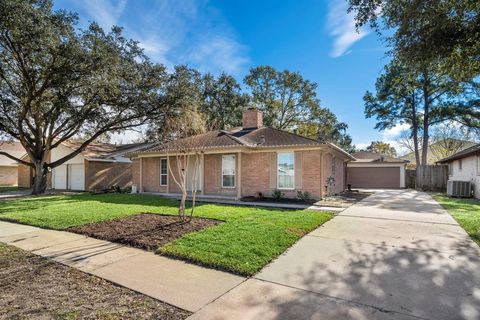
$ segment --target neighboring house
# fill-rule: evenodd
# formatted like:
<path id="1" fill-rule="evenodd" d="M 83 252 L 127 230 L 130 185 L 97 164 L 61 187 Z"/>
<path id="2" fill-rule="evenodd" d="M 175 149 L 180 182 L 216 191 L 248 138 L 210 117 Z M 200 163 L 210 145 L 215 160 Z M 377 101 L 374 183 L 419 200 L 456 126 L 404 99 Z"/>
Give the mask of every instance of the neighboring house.
<path id="1" fill-rule="evenodd" d="M 352 154 L 356 159 L 356 160 L 347 164 L 347 183 L 353 187 L 351 188 L 387 188 L 385 189 L 405 188 L 405 169 L 408 161 L 406 160 L 371 152 L 361 151 Z"/>
<path id="2" fill-rule="evenodd" d="M 18 163 L 11 159 L 6 156 L 0 155 L 0 186 L 18 186 Z M 0 141 L 0 150 L 8 153 L 13 156 L 17 157 L 21 157 L 25 154 L 25 150 L 22 145 L 18 142 L 14 142 Z"/>
<path id="3" fill-rule="evenodd" d="M 151 148 L 131 154 L 133 162 L 133 184 L 137 186 L 139 191 L 166 194 L 177 194 L 181 191 L 174 181 L 172 173 L 177 177 L 178 173 L 175 154 L 176 150 L 184 150 L 188 146 L 190 153 L 201 153 L 198 174 L 198 194 L 206 196 L 220 196 L 238 199 L 247 196 L 271 196 L 274 190 L 281 190 L 286 197 L 295 198 L 298 191 L 308 191 L 314 199 L 319 199 L 327 193 L 339 193 L 345 189 L 345 163 L 355 159 L 342 149 L 330 143 L 323 143 L 285 131 L 263 126 L 263 115 L 259 110 L 251 109 L 243 113 L 243 127 L 228 131 L 224 130 L 213 131 L 164 144 L 159 144 Z M 192 185 L 194 168 L 189 168 L 188 185 Z M 328 177 L 332 181 L 331 185 L 327 186 Z M 172 169 L 171 173 L 168 169 L 168 163 Z M 194 166 L 194 161 L 190 161 L 190 165 Z"/>
<path id="4" fill-rule="evenodd" d="M 54 168 L 48 178 L 47 188 L 62 190 L 91 191 L 102 190 L 115 185 L 123 188 L 131 186 L 132 177 L 131 168 L 131 160 L 124 154 L 135 151 L 151 145 L 147 144 L 140 144 L 118 145 L 94 142 L 87 146 L 85 150 L 71 159 L 61 165 Z M 82 141 L 72 141 L 63 143 L 51 151 L 48 161 L 53 162 L 67 155 L 80 147 Z M 33 183 L 33 169 L 24 165 L 19 165 L 19 185 L 23 187 L 31 187 Z M 28 156 L 26 154 L 23 159 L 28 160 Z"/>
<path id="5" fill-rule="evenodd" d="M 433 143 L 428 147 L 427 154 L 427 164 L 432 165 L 440 160 L 472 146 L 476 144 L 475 142 L 471 141 L 462 140 L 454 139 L 447 139 L 439 141 Z M 414 151 L 400 157 L 400 159 L 408 160 L 410 163 L 406 166 L 413 169 L 416 168 L 416 161 Z M 422 157 L 422 148 L 419 151 L 419 156 Z"/>
<path id="6" fill-rule="evenodd" d="M 472 183 L 474 191 L 474 196 L 480 200 L 480 143 L 471 147 L 461 151 L 451 156 L 438 161 L 438 163 L 443 164 L 447 164 L 449 169 L 449 176 L 448 180 L 457 181 L 469 181 Z"/>

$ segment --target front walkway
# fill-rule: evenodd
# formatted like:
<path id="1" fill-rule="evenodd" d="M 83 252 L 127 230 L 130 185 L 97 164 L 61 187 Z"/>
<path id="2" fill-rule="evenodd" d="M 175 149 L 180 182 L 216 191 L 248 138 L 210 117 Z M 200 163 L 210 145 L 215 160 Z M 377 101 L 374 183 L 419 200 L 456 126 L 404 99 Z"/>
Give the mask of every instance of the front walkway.
<path id="1" fill-rule="evenodd" d="M 68 232 L 47 230 L 34 227 L 0 221 L 0 241 L 54 260 L 108 280 L 189 311 L 195 312 L 245 280 L 244 278 L 227 273 L 190 264 L 177 260 L 171 259 L 141 250 Z"/>
<path id="2" fill-rule="evenodd" d="M 254 277 L 246 281 L 193 315 L 191 319 L 398 319 L 480 319 L 480 249 L 448 213 L 426 193 L 409 190 L 384 190 L 345 210 L 333 219 L 303 238 L 289 250 Z"/>
<path id="3" fill-rule="evenodd" d="M 307 210 L 328 211 L 337 213 L 346 209 L 344 207 L 328 206 L 313 204 L 285 203 L 281 203 L 261 201 L 245 201 L 237 200 L 233 197 L 220 196 L 202 195 L 196 195 L 196 202 L 210 203 L 242 206 L 261 207 L 270 208 L 285 209 L 302 210 L 309 209 Z M 142 194 L 147 194 L 156 195 L 167 198 L 176 199 L 180 199 L 181 195 L 177 194 L 173 194 L 149 192 L 142 192 Z M 191 200 L 190 195 L 186 199 Z"/>

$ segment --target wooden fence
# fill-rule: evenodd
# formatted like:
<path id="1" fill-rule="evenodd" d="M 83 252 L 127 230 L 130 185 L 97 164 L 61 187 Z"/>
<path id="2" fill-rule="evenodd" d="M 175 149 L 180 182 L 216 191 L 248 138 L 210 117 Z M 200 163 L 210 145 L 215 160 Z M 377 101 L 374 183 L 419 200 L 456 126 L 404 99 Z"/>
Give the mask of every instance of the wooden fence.
<path id="1" fill-rule="evenodd" d="M 414 169 L 407 169 L 405 173 L 405 180 L 406 188 L 408 188 L 415 189 L 416 183 L 416 170 Z"/>
<path id="2" fill-rule="evenodd" d="M 448 177 L 448 166 L 444 165 L 427 165 L 423 166 L 417 166 L 415 177 L 415 188 L 420 190 L 427 191 L 445 191 L 446 189 Z M 408 180 L 408 169 L 407 172 L 407 178 L 406 183 Z"/>

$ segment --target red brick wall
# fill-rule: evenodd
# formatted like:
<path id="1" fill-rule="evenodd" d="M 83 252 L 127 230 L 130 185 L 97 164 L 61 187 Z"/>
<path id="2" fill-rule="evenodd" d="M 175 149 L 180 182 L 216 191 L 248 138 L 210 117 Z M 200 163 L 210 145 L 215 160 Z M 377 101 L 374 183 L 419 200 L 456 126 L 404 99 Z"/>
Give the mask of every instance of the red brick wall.
<path id="1" fill-rule="evenodd" d="M 154 157 L 150 158 L 143 158 L 142 162 L 143 192 L 154 192 L 167 193 L 167 186 L 160 186 L 160 157 Z"/>
<path id="2" fill-rule="evenodd" d="M 241 172 L 242 186 L 241 190 L 242 192 L 242 197 L 247 196 L 258 196 L 258 192 L 262 192 L 266 196 L 270 196 L 272 190 L 270 187 L 270 174 L 272 169 L 270 165 L 273 153 L 267 152 L 260 153 L 243 153 L 241 162 L 242 162 Z"/>
<path id="3" fill-rule="evenodd" d="M 263 113 L 260 111 L 255 109 L 253 110 L 247 110 L 243 112 L 243 115 L 242 119 L 243 125 L 242 123 L 243 128 L 258 128 L 263 126 Z"/>
<path id="4" fill-rule="evenodd" d="M 322 154 L 320 150 L 295 151 L 296 171 L 296 188 L 292 190 L 282 190 L 286 197 L 296 198 L 298 190 L 307 191 L 316 199 L 321 198 L 321 191 L 328 176 L 332 175 L 332 156 L 328 154 Z M 241 168 L 241 190 L 242 196 L 255 196 L 260 192 L 269 197 L 276 188 L 276 152 L 255 152 L 253 153 L 242 153 Z M 205 154 L 204 159 L 204 194 L 211 195 L 221 195 L 236 196 L 239 182 L 239 155 L 236 154 L 237 165 L 236 188 L 221 188 L 221 160 L 222 154 Z M 144 191 L 155 192 L 167 192 L 167 187 L 160 187 L 160 157 L 143 159 L 143 183 Z M 338 193 L 344 190 L 344 164 L 342 159 L 335 157 L 335 185 L 332 192 Z M 138 159 L 133 161 L 133 181 L 139 186 L 139 168 Z M 180 192 L 169 171 L 169 193 L 175 193 Z M 175 157 L 170 157 L 170 165 L 177 177 L 177 169 Z"/>
<path id="5" fill-rule="evenodd" d="M 131 163 L 117 163 L 109 162 L 89 161 L 85 161 L 85 188 L 90 191 L 107 189 L 115 185 L 124 188 L 131 186 L 132 178 Z"/>
<path id="6" fill-rule="evenodd" d="M 345 172 L 344 163 L 342 159 L 335 156 L 331 154 L 324 154 L 323 161 L 323 171 L 324 169 L 323 179 L 322 183 L 323 187 L 327 185 L 326 181 L 328 177 L 333 176 L 335 180 L 335 183 L 331 190 L 331 192 L 335 193 L 339 193 L 345 190 Z M 332 158 L 335 164 L 335 172 L 333 172 Z"/>
<path id="7" fill-rule="evenodd" d="M 276 187 L 276 152 L 264 152 L 260 153 L 246 153 L 242 154 L 242 196 L 256 196 L 260 191 L 266 196 L 271 196 Z M 321 185 L 320 154 L 319 150 L 311 151 L 297 151 L 295 157 L 296 161 L 295 166 L 302 169 L 295 171 L 298 175 L 300 170 L 301 177 L 296 177 L 296 185 L 294 190 L 282 190 L 286 197 L 292 198 L 296 198 L 298 191 L 306 191 L 310 193 L 313 198 L 318 199 L 321 197 L 320 192 Z"/>
<path id="8" fill-rule="evenodd" d="M 15 166 L 0 166 L 0 185 L 9 186 L 16 186 L 18 183 L 18 168 Z"/>
<path id="9" fill-rule="evenodd" d="M 310 193 L 314 199 L 321 199 L 321 169 L 320 162 L 321 152 L 318 150 L 313 150 L 311 151 L 301 151 L 302 155 L 302 180 L 301 191 L 306 191 Z"/>
<path id="10" fill-rule="evenodd" d="M 205 186 L 204 194 L 222 195 L 231 196 L 237 196 L 238 178 L 238 154 L 235 154 L 236 158 L 236 167 L 235 188 L 222 188 L 222 177 L 221 173 L 222 167 L 222 154 L 208 154 L 204 156 L 204 188 Z"/>

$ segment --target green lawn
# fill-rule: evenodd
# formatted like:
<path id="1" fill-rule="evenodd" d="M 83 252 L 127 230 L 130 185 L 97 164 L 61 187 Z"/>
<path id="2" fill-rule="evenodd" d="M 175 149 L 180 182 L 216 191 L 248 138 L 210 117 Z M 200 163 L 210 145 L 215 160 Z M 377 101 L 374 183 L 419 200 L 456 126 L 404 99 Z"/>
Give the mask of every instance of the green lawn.
<path id="1" fill-rule="evenodd" d="M 445 195 L 441 194 L 434 194 L 433 196 L 435 200 L 439 202 L 456 220 L 466 231 L 475 242 L 480 245 L 480 201 L 475 199 L 468 199 L 450 198 Z"/>
<path id="2" fill-rule="evenodd" d="M 202 204 L 197 206 L 195 216 L 223 220 L 224 223 L 187 235 L 159 249 L 160 253 L 185 259 L 201 264 L 227 270 L 244 275 L 252 275 L 283 252 L 305 234 L 332 218 L 331 213 L 305 210 L 282 210 L 211 204 Z M 15 221 L 36 226 L 61 230 L 69 227 L 147 212 L 169 214 L 176 214 L 178 202 L 174 200 L 161 198 L 156 196 L 123 194 L 110 194 L 98 195 L 82 194 L 74 195 L 25 198 L 7 201 L 0 201 L 0 219 Z"/>

